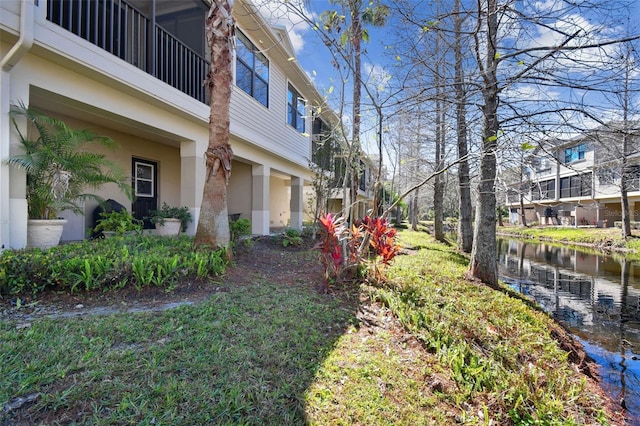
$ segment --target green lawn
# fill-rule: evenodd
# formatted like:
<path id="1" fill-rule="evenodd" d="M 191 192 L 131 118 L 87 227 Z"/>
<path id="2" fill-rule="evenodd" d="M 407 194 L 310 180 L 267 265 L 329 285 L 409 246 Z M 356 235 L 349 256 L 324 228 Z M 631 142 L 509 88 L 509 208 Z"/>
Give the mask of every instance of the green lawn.
<path id="1" fill-rule="evenodd" d="M 352 291 L 323 295 L 307 284 L 282 285 L 265 275 L 216 295 L 206 302 L 162 312 L 61 319 L 36 319 L 28 323 L 0 322 L 0 404 L 36 394 L 35 401 L 14 412 L 0 413 L 2 424 L 183 424 L 330 425 L 339 424 L 379 425 L 522 424 L 613 424 L 589 381 L 574 369 L 549 333 L 553 321 L 514 297 L 462 279 L 468 261 L 451 247 L 434 242 L 427 234 L 402 231 L 401 241 L 414 249 L 397 258 L 388 272 L 388 284 L 362 284 L 355 299 Z M 308 251 L 288 253 L 298 259 L 315 259 Z"/>

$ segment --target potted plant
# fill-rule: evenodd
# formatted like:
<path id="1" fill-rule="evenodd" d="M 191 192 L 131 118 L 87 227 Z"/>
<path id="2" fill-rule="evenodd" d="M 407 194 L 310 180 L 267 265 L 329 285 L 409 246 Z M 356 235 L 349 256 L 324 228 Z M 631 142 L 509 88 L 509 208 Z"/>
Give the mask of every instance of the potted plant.
<path id="1" fill-rule="evenodd" d="M 102 233 L 104 237 L 109 237 L 115 235 L 121 236 L 127 234 L 141 233 L 143 228 L 143 221 L 133 217 L 132 214 L 125 210 L 115 211 L 103 212 L 100 214 L 101 218 L 93 230 L 95 234 Z"/>
<path id="2" fill-rule="evenodd" d="M 188 207 L 171 207 L 164 201 L 161 208 L 150 212 L 149 220 L 156 225 L 156 235 L 177 235 L 182 231 L 186 230 L 188 224 L 192 221 L 192 217 Z"/>
<path id="3" fill-rule="evenodd" d="M 48 116 L 24 105 L 11 105 L 12 122 L 19 136 L 23 152 L 8 159 L 8 164 L 26 171 L 26 195 L 28 207 L 27 246 L 49 247 L 58 244 L 62 233 L 62 227 L 66 221 L 59 221 L 58 213 L 63 210 L 69 210 L 76 214 L 84 214 L 80 202 L 89 198 L 102 201 L 100 196 L 86 191 L 100 188 L 103 184 L 114 183 L 131 198 L 131 187 L 126 182 L 126 177 L 122 171 L 103 154 L 85 151 L 88 145 L 95 145 L 112 149 L 118 146 L 112 139 L 99 136 L 88 130 L 79 130 L 68 127 L 63 121 Z M 43 220 L 54 220 L 43 227 L 49 231 L 53 223 L 59 223 L 59 229 L 53 236 L 53 241 L 42 241 L 37 236 L 36 225 Z M 26 118 L 29 127 L 27 132 L 23 133 L 16 122 L 16 117 Z"/>

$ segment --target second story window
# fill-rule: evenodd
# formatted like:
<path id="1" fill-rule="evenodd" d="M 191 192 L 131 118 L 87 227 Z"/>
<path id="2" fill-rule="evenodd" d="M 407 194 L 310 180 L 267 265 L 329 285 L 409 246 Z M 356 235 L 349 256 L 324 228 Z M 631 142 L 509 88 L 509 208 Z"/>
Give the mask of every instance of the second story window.
<path id="1" fill-rule="evenodd" d="M 576 146 L 570 148 L 566 148 L 564 154 L 564 163 L 569 163 L 585 159 L 585 154 L 587 150 L 587 145 L 583 143 Z"/>
<path id="2" fill-rule="evenodd" d="M 267 59 L 243 33 L 237 31 L 236 56 L 236 85 L 268 108 L 269 64 Z"/>
<path id="3" fill-rule="evenodd" d="M 297 91 L 289 83 L 288 90 L 288 124 L 297 129 L 301 133 L 305 133 L 305 101 Z"/>

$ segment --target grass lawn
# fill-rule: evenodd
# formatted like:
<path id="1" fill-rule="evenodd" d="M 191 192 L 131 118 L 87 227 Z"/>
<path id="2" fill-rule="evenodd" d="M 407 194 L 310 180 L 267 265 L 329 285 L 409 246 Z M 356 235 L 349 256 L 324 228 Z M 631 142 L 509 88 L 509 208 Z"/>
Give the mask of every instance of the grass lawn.
<path id="1" fill-rule="evenodd" d="M 523 227 L 510 226 L 506 227 L 498 227 L 496 232 L 511 235 L 521 238 L 560 242 L 566 244 L 586 245 L 596 247 L 601 249 L 622 251 L 629 254 L 634 258 L 640 258 L 640 230 L 632 230 L 632 237 L 625 240 L 621 237 L 621 230 L 618 228 L 594 228 L 556 227 L 550 226 L 546 227 Z"/>
<path id="2" fill-rule="evenodd" d="M 390 280 L 385 284 L 362 284 L 356 288 L 324 295 L 304 281 L 283 283 L 280 275 L 248 274 L 243 285 L 229 285 L 202 303 L 160 312 L 0 322 L 0 404 L 17 408 L 0 412 L 0 424 L 166 424 L 347 425 L 554 424 L 619 424 L 598 387 L 572 364 L 549 331 L 558 327 L 544 314 L 532 309 L 516 297 L 462 279 L 468 261 L 451 247 L 434 242 L 427 234 L 403 231 L 399 238 L 409 249 L 386 271 Z M 291 251 L 272 247 L 283 266 L 273 270 L 299 269 L 316 259 L 308 250 Z M 250 252 L 235 268 L 253 260 Z"/>

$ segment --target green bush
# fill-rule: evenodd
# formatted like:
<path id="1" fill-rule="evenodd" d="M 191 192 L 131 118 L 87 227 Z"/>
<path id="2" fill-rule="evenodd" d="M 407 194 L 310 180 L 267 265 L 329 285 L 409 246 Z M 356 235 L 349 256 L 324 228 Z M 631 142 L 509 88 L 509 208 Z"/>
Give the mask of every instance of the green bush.
<path id="1" fill-rule="evenodd" d="M 163 202 L 162 207 L 157 210 L 153 210 L 150 212 L 149 219 L 153 224 L 164 225 L 165 219 L 172 218 L 180 220 L 181 224 L 181 232 L 185 231 L 189 224 L 193 219 L 188 207 L 184 206 L 180 207 L 174 207 L 170 206 L 165 202 Z"/>
<path id="2" fill-rule="evenodd" d="M 241 237 L 251 235 L 251 228 L 252 228 L 250 220 L 246 219 L 247 218 L 243 218 L 230 222 L 231 240 L 234 242 L 238 242 Z"/>
<path id="3" fill-rule="evenodd" d="M 116 288 L 132 285 L 139 289 L 152 284 L 157 286 L 172 287 L 182 278 L 203 278 L 222 274 L 225 269 L 227 256 L 224 250 L 213 250 L 206 248 L 194 250 L 192 238 L 187 236 L 169 239 L 151 235 L 143 236 L 123 236 L 61 245 L 44 251 L 40 249 L 6 250 L 0 253 L 0 295 L 36 294 L 47 289 L 53 289 L 71 292 L 82 290 L 90 290 Z"/>
<path id="4" fill-rule="evenodd" d="M 300 234 L 296 229 L 292 228 L 287 228 L 284 232 L 282 236 L 282 243 L 284 247 L 291 245 L 302 245 L 303 240 Z"/>
<path id="5" fill-rule="evenodd" d="M 128 232 L 134 232 L 138 233 L 142 231 L 143 223 L 141 220 L 135 218 L 132 214 L 125 210 L 120 211 L 100 212 L 101 219 L 98 220 L 97 225 L 93 228 L 94 233 L 105 232 L 113 232 L 117 235 L 122 235 Z"/>

